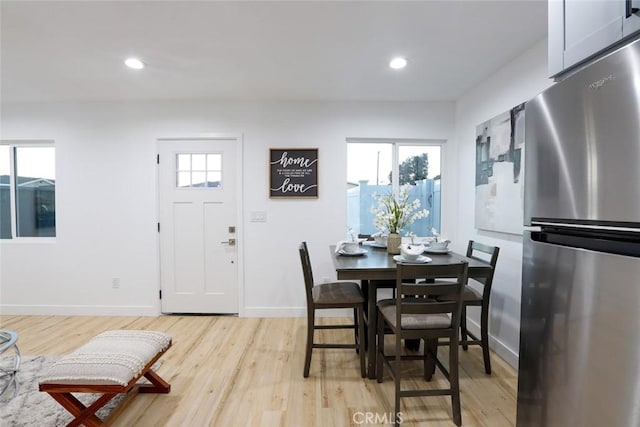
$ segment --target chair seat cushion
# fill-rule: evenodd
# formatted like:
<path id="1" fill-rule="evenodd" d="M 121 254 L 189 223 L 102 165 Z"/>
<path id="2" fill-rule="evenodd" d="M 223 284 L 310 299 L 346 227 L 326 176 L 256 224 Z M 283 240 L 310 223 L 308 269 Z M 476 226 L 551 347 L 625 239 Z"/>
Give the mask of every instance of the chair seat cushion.
<path id="1" fill-rule="evenodd" d="M 472 287 L 467 285 L 464 290 L 463 293 L 463 301 L 482 301 L 483 297 L 481 293 L 479 291 Z"/>
<path id="2" fill-rule="evenodd" d="M 451 327 L 451 319 L 449 315 L 441 313 L 436 314 L 403 314 L 401 319 L 402 329 L 438 329 Z M 394 327 L 396 327 L 396 303 L 395 299 L 389 299 L 387 300 L 382 300 L 378 302 L 378 307 L 385 319 Z M 426 299 L 421 301 L 426 302 L 430 300 Z"/>
<path id="3" fill-rule="evenodd" d="M 312 289 L 313 300 L 315 304 L 353 304 L 364 303 L 364 298 L 358 284 L 353 282 L 333 282 L 315 285 Z"/>
<path id="4" fill-rule="evenodd" d="M 117 330 L 102 333 L 93 338 L 86 344 L 57 361 L 40 379 L 40 384 L 109 385 L 126 386 L 134 377 L 138 376 L 149 362 L 159 353 L 167 348 L 171 342 L 171 337 L 167 334 L 155 331 L 131 330 Z"/>

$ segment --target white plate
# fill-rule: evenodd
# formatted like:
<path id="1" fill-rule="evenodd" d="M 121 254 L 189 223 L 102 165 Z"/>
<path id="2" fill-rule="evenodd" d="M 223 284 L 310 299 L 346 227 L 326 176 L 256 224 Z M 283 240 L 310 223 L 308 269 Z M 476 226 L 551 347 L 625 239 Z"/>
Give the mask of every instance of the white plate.
<path id="1" fill-rule="evenodd" d="M 377 248 L 387 248 L 387 245 L 385 244 L 380 244 L 373 241 L 365 241 L 367 242 L 363 242 L 363 245 L 369 246 Z"/>
<path id="2" fill-rule="evenodd" d="M 357 252 L 347 252 L 342 249 L 341 249 L 337 252 L 341 255 L 348 256 L 359 256 L 364 254 L 368 252 L 366 249 L 359 248 Z"/>
<path id="3" fill-rule="evenodd" d="M 425 248 L 424 252 L 426 253 L 439 254 L 445 254 L 451 252 L 451 249 L 447 248 L 441 249 L 429 248 Z"/>
<path id="4" fill-rule="evenodd" d="M 432 259 L 426 256 L 421 255 L 420 254 L 416 260 L 406 260 L 401 256 L 403 255 L 396 255 L 392 258 L 397 262 L 408 264 L 420 264 L 427 263 L 432 261 Z"/>

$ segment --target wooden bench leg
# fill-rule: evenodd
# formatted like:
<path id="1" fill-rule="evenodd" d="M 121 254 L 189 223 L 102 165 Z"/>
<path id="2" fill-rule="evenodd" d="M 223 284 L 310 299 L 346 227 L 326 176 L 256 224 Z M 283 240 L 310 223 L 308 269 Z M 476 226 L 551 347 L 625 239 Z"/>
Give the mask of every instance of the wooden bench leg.
<path id="1" fill-rule="evenodd" d="M 49 393 L 52 397 L 66 409 L 75 417 L 66 427 L 74 427 L 83 424 L 89 427 L 97 427 L 102 426 L 105 424 L 94 414 L 118 393 L 106 393 L 101 396 L 88 407 L 87 407 L 70 393 Z"/>
<path id="2" fill-rule="evenodd" d="M 171 386 L 156 373 L 150 369 L 144 373 L 144 377 L 148 379 L 152 384 L 140 384 L 138 389 L 139 393 L 169 393 Z"/>

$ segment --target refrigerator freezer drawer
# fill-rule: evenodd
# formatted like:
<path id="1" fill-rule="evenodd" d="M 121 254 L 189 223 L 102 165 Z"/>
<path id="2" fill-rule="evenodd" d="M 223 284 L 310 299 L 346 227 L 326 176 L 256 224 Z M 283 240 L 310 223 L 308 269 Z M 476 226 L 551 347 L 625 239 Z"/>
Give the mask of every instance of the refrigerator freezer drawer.
<path id="1" fill-rule="evenodd" d="M 640 410 L 640 374 L 638 368 L 640 355 L 640 259 L 531 241 L 531 233 L 525 233 L 523 269 L 517 426 L 623 426 L 638 425 Z"/>

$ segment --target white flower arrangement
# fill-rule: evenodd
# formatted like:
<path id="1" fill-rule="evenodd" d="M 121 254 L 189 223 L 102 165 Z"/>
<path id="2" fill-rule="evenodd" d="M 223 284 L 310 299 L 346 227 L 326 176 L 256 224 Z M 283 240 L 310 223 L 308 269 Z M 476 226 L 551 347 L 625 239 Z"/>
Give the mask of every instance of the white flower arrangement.
<path id="1" fill-rule="evenodd" d="M 377 202 L 377 206 L 372 207 L 372 211 L 375 215 L 374 224 L 377 229 L 381 231 L 385 230 L 391 233 L 399 234 L 403 228 L 422 218 L 428 217 L 429 212 L 425 209 L 420 209 L 421 203 L 418 197 L 409 203 L 409 185 L 405 185 L 401 187 L 399 196 L 397 199 L 393 193 L 384 195 L 373 194 L 373 199 Z"/>
<path id="2" fill-rule="evenodd" d="M 434 241 L 437 242 L 438 242 L 439 238 L 439 233 L 438 231 L 434 226 L 431 230 L 431 232 L 434 237 Z"/>

